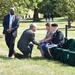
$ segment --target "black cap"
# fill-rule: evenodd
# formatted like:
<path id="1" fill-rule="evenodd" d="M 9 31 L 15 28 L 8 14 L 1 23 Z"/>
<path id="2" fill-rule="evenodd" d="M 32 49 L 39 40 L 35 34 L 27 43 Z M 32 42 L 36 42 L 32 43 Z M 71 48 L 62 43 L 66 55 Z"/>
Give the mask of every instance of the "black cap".
<path id="1" fill-rule="evenodd" d="M 58 27 L 58 24 L 54 24 L 56 23 L 50 25 L 53 27 Z"/>

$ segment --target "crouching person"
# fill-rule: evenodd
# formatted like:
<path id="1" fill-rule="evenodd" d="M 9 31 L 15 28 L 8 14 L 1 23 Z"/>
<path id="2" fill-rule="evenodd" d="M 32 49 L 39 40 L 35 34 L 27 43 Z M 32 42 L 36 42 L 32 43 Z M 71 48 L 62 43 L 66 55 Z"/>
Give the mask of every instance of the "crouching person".
<path id="1" fill-rule="evenodd" d="M 64 43 L 64 36 L 62 32 L 58 29 L 58 25 L 56 24 L 51 24 L 50 31 L 53 33 L 52 38 L 50 41 L 51 42 L 43 45 L 42 45 L 41 49 L 41 53 L 43 58 L 46 57 L 49 59 L 53 58 L 53 53 L 55 48 L 59 47 L 63 47 L 62 46 Z"/>
<path id="2" fill-rule="evenodd" d="M 35 32 L 34 34 L 35 30 L 36 32 L 37 26 L 36 24 L 30 24 L 30 28 L 24 31 L 21 37 L 18 42 L 18 48 L 23 54 L 23 58 L 26 58 L 31 57 L 32 49 L 33 49 L 33 45 L 34 43 L 35 45 L 39 45 L 35 40 Z M 32 42 L 33 44 L 32 44 L 29 43 Z M 19 57 L 18 54 L 17 56 Z M 21 55 L 21 57 L 22 57 L 22 56 Z"/>

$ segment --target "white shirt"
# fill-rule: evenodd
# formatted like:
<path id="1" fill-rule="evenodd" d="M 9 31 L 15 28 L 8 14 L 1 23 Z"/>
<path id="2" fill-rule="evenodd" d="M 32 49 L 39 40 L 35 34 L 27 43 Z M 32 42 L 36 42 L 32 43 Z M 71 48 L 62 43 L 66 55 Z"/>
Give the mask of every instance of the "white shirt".
<path id="1" fill-rule="evenodd" d="M 12 28 L 12 24 L 15 17 L 14 15 L 10 15 L 9 24 L 9 29 Z"/>

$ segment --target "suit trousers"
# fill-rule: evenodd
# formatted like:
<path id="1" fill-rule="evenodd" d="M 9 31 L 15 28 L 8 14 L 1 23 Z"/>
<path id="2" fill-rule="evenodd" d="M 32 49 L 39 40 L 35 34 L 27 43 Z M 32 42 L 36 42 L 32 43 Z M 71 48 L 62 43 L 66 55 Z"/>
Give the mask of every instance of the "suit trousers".
<path id="1" fill-rule="evenodd" d="M 26 56 L 28 56 L 30 52 L 31 55 L 32 54 L 33 44 L 29 44 L 27 48 L 26 46 L 26 50 L 22 51 L 23 50 L 19 50 Z"/>
<path id="2" fill-rule="evenodd" d="M 12 34 L 13 33 L 8 34 L 10 33 L 6 33 L 5 36 L 5 40 L 7 45 L 9 49 L 9 55 L 7 56 L 11 57 L 15 52 L 14 50 L 15 38 Z"/>

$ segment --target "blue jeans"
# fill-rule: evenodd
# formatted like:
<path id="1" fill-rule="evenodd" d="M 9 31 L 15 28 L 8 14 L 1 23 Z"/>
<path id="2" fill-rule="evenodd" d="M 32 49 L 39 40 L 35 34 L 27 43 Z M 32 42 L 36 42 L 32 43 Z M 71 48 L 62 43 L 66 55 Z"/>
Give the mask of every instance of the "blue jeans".
<path id="1" fill-rule="evenodd" d="M 55 48 L 52 48 L 48 50 L 48 46 L 47 48 L 45 43 L 43 46 L 42 44 L 42 49 L 44 52 L 44 53 L 48 59 L 54 58 L 53 57 L 53 55 L 52 55 L 54 51 Z"/>

